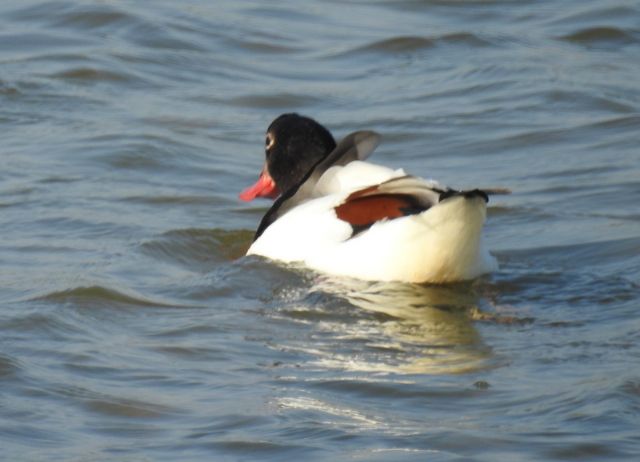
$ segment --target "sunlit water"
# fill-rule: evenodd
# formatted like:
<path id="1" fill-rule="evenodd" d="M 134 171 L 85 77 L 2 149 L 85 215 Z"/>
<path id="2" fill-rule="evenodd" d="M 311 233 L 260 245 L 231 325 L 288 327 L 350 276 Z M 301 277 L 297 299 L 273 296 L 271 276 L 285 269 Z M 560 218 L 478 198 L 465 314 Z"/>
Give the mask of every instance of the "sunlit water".
<path id="1" fill-rule="evenodd" d="M 640 449 L 640 5 L 635 1 L 292 1 L 1 1 L 0 7 L 0 460 L 93 460 L 340 460 L 391 461 L 636 460 Z M 254 181 L 261 166 L 264 129 L 275 116 L 288 110 L 314 116 L 340 136 L 354 130 L 375 129 L 385 137 L 373 160 L 457 187 L 507 187 L 514 194 L 491 198 L 486 239 L 501 263 L 499 272 L 471 283 L 440 287 L 351 282 L 242 256 L 268 203 L 241 204 L 236 193 Z"/>

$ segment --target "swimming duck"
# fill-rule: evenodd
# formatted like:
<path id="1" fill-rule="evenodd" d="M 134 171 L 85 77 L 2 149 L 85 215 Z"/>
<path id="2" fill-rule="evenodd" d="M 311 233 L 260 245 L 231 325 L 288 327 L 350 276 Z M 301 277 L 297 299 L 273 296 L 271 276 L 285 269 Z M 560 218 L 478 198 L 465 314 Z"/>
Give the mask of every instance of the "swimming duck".
<path id="1" fill-rule="evenodd" d="M 258 255 L 284 262 L 299 262 L 307 267 L 330 274 L 367 280 L 442 283 L 472 279 L 497 269 L 497 262 L 483 246 L 482 230 L 486 215 L 487 192 L 477 189 L 460 191 L 390 168 L 364 161 L 379 144 L 380 136 L 372 131 L 360 131 L 349 134 L 337 144 L 329 130 L 311 118 L 292 113 L 278 116 L 268 128 L 265 141 L 266 160 L 258 181 L 239 195 L 242 200 L 249 201 L 259 197 L 276 199 L 259 224 L 247 255 Z"/>

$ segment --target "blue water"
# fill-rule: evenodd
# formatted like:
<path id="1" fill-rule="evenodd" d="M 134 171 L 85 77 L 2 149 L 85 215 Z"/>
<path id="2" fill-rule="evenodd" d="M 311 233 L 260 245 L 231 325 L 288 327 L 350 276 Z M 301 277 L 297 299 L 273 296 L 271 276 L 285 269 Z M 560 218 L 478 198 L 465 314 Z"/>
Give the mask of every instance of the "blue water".
<path id="1" fill-rule="evenodd" d="M 640 7 L 636 1 L 439 1 L 435 0 L 272 2 L 4 0 L 0 6 L 0 459 L 10 461 L 284 460 L 441 461 L 637 460 L 640 450 Z M 500 262 L 500 271 L 473 282 L 446 286 L 370 283 L 338 279 L 243 256 L 268 202 L 241 204 L 236 194 L 255 180 L 263 161 L 264 130 L 274 117 L 293 110 L 314 117 L 340 137 L 353 130 L 374 129 L 384 137 L 372 160 L 459 188 L 506 187 L 513 194 L 491 198 L 486 233 L 488 245 Z"/>

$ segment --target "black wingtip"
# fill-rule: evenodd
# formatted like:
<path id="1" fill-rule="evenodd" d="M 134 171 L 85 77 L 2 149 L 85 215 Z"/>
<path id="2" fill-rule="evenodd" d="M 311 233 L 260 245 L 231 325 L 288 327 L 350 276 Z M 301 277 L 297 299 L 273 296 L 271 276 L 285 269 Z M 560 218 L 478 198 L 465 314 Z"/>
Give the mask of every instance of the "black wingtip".
<path id="1" fill-rule="evenodd" d="M 458 196 L 462 196 L 469 199 L 477 197 L 481 197 L 484 201 L 488 203 L 489 199 L 488 195 L 485 191 L 478 189 L 472 189 L 474 190 L 461 191 L 451 190 L 447 190 L 440 193 L 439 200 L 440 202 L 449 198 Z"/>

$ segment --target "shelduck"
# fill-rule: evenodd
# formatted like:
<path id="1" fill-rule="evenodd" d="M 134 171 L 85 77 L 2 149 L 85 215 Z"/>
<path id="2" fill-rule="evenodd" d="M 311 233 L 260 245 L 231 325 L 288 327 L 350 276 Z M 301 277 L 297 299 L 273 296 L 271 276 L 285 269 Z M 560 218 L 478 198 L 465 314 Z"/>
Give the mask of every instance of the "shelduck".
<path id="1" fill-rule="evenodd" d="M 365 161 L 379 143 L 381 137 L 373 131 L 360 131 L 349 134 L 337 145 L 330 131 L 314 120 L 294 113 L 278 116 L 267 129 L 265 145 L 266 161 L 257 182 L 239 195 L 242 200 L 249 201 L 259 197 L 276 199 L 259 224 L 248 255 L 257 255 L 284 262 L 297 262 L 321 272 L 367 280 L 442 283 L 472 279 L 497 269 L 497 260 L 484 248 L 482 233 L 486 215 L 487 193 L 478 189 L 458 191 L 435 182 L 406 174 L 402 169 L 393 169 Z"/>

